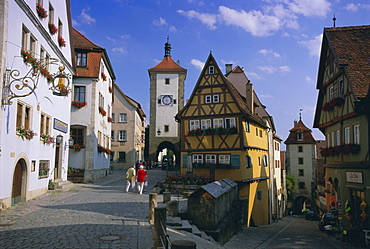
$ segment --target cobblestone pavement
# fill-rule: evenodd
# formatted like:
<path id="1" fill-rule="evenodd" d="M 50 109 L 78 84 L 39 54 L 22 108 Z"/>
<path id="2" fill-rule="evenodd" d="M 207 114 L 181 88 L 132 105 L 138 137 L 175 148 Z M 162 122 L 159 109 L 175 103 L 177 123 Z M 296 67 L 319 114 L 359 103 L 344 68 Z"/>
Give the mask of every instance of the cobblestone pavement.
<path id="1" fill-rule="evenodd" d="M 153 238 L 150 226 L 148 222 L 148 211 L 149 191 L 140 195 L 135 192 L 125 193 L 125 186 L 124 171 L 118 171 L 95 183 L 87 184 L 75 184 L 74 188 L 66 192 L 52 191 L 40 197 L 18 205 L 0 213 L 0 248 L 146 248 L 153 248 Z M 160 181 L 164 180 L 166 172 L 159 170 L 148 170 L 149 184 L 148 189 L 152 189 L 157 180 Z"/>

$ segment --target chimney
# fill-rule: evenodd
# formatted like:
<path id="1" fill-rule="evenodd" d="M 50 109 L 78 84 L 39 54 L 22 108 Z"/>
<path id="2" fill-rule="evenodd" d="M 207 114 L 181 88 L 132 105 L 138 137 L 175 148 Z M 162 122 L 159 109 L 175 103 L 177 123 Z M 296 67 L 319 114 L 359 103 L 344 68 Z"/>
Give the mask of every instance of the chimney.
<path id="1" fill-rule="evenodd" d="M 232 70 L 232 64 L 225 64 L 226 70 L 226 75 L 230 73 Z"/>
<path id="2" fill-rule="evenodd" d="M 247 107 L 251 110 L 252 114 L 254 114 L 254 91 L 253 84 L 251 84 L 248 80 L 248 83 L 246 85 L 246 103 Z"/>
<path id="3" fill-rule="evenodd" d="M 178 59 L 176 63 L 180 66 L 180 59 L 179 61 Z"/>
<path id="4" fill-rule="evenodd" d="M 294 128 L 297 124 L 297 120 L 294 120 Z"/>

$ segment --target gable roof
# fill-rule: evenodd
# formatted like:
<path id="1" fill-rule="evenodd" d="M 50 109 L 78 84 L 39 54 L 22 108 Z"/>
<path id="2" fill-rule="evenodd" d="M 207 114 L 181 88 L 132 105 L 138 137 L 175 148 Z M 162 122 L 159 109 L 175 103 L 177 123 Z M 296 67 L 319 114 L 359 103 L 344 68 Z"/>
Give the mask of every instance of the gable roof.
<path id="1" fill-rule="evenodd" d="M 302 120 L 299 120 L 295 125 L 290 131 L 290 133 L 288 137 L 284 143 L 287 144 L 316 144 L 316 140 L 313 138 L 311 130 L 305 126 Z M 297 133 L 303 133 L 302 140 L 303 141 L 298 141 Z"/>
<path id="2" fill-rule="evenodd" d="M 215 72 L 219 72 L 219 76 L 221 77 L 222 81 L 232 97 L 234 101 L 237 105 L 242 113 L 261 125 L 262 127 L 266 127 L 266 125 L 262 118 L 256 115 L 253 115 L 252 111 L 248 108 L 245 101 L 239 92 L 227 78 L 222 74 L 220 69 L 217 63 L 212 54 L 213 53 L 210 53 L 204 66 L 196 84 L 191 95 L 188 102 L 186 104 L 179 112 L 176 116 L 176 119 L 180 118 L 185 110 L 187 109 L 190 104 L 196 93 L 197 88 L 199 87 L 202 79 L 206 73 L 208 69 L 209 65 L 211 65 L 215 67 Z"/>
<path id="3" fill-rule="evenodd" d="M 326 39 L 328 48 L 332 48 L 335 62 L 339 65 L 343 66 L 348 77 L 355 97 L 360 98 L 366 97 L 369 90 L 370 82 L 370 25 L 365 26 L 353 26 L 347 27 L 325 28 L 324 31 L 324 39 Z M 321 61 L 326 60 L 326 56 L 322 52 L 320 62 L 320 67 L 324 66 Z M 318 81 L 318 84 L 322 83 Z"/>
<path id="4" fill-rule="evenodd" d="M 155 66 L 147 70 L 150 71 L 184 71 L 186 72 L 188 70 L 180 66 L 175 62 L 173 61 L 172 57 L 168 56 L 165 56 L 160 63 L 159 63 Z"/>

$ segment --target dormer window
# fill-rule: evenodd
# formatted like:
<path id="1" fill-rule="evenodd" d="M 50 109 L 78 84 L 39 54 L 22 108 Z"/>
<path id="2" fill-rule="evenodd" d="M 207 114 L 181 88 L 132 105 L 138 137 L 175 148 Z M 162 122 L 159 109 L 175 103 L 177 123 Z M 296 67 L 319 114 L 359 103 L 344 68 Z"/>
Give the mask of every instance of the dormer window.
<path id="1" fill-rule="evenodd" d="M 85 53 L 77 52 L 77 66 L 82 67 L 86 67 L 87 65 L 87 53 Z"/>
<path id="2" fill-rule="evenodd" d="M 303 133 L 297 133 L 297 140 L 299 141 L 303 141 Z"/>
<path id="3" fill-rule="evenodd" d="M 209 66 L 209 74 L 214 74 L 214 66 Z"/>

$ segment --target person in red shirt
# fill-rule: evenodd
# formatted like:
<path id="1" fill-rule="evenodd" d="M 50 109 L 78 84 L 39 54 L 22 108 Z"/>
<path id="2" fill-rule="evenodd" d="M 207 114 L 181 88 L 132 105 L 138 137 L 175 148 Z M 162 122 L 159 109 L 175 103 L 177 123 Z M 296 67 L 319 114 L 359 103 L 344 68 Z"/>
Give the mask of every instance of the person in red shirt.
<path id="1" fill-rule="evenodd" d="M 144 184 L 147 180 L 147 172 L 142 168 L 145 168 L 141 165 L 138 170 L 136 176 L 138 188 L 138 193 L 141 195 L 143 191 L 144 187 Z"/>

